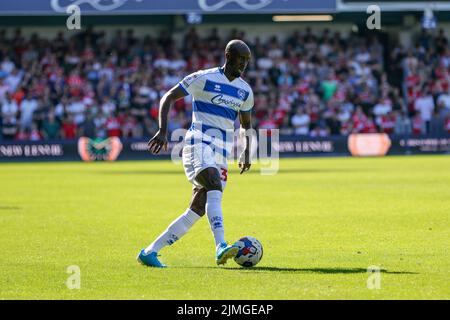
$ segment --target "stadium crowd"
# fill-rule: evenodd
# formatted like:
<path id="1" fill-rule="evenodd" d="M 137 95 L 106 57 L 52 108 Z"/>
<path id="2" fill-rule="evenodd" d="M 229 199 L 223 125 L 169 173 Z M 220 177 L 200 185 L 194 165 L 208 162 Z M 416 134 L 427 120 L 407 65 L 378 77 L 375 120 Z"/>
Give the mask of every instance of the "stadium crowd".
<path id="1" fill-rule="evenodd" d="M 283 41 L 274 36 L 267 41 L 248 39 L 243 31 L 232 30 L 228 37 L 220 37 L 216 28 L 207 37 L 200 37 L 194 27 L 185 33 L 183 41 L 177 43 L 168 32 L 137 38 L 132 30 L 118 30 L 109 42 L 105 34 L 90 28 L 73 36 L 61 32 L 53 39 L 46 39 L 36 34 L 25 38 L 19 28 L 13 32 L 0 31 L 0 73 L 1 139 L 33 140 L 48 139 L 73 139 L 79 136 L 98 137 L 118 136 L 123 137 L 149 137 L 157 131 L 157 117 L 160 97 L 186 75 L 195 71 L 222 65 L 224 48 L 229 39 L 240 38 L 251 46 L 253 56 L 244 77 L 251 85 L 255 94 L 254 123 L 255 128 L 280 129 L 281 133 L 311 136 L 345 135 L 355 132 L 363 133 L 382 132 L 390 134 L 435 134 L 450 133 L 450 52 L 447 38 L 442 30 L 434 33 L 423 30 L 412 48 L 398 46 L 387 48 L 375 37 L 370 38 L 353 34 L 344 37 L 338 32 L 325 30 L 319 35 L 313 34 L 310 29 L 296 31 Z M 171 111 L 170 131 L 189 127 L 192 107 L 190 98 L 186 97 L 175 104 Z"/>

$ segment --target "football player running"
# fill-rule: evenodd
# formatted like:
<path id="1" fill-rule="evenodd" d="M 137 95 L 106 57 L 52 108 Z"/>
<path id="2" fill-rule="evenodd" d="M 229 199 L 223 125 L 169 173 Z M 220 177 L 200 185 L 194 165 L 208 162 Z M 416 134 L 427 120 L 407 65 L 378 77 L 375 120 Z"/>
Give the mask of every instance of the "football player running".
<path id="1" fill-rule="evenodd" d="M 148 150 L 154 154 L 158 154 L 161 149 L 167 150 L 168 118 L 169 110 L 175 101 L 189 95 L 193 98 L 193 107 L 192 124 L 185 136 L 182 157 L 185 173 L 188 179 L 193 185 L 192 197 L 189 206 L 186 211 L 171 223 L 165 231 L 161 234 L 146 248 L 141 250 L 137 258 L 139 262 L 147 266 L 162 268 L 167 267 L 157 259 L 161 249 L 174 243 L 187 233 L 198 220 L 206 214 L 214 237 L 216 248 L 215 260 L 218 265 L 225 264 L 228 259 L 235 257 L 239 249 L 235 244 L 230 245 L 225 241 L 222 208 L 222 194 L 226 184 L 228 171 L 227 158 L 231 151 L 235 119 L 239 117 L 241 128 L 245 133 L 245 147 L 239 159 L 240 174 L 250 170 L 251 135 L 246 132 L 251 129 L 251 110 L 253 106 L 253 93 L 248 83 L 244 81 L 241 77 L 251 57 L 251 52 L 248 46 L 241 40 L 232 40 L 227 45 L 225 51 L 225 64 L 221 67 L 198 71 L 186 77 L 170 90 L 161 98 L 159 113 L 159 131 L 148 141 Z"/>

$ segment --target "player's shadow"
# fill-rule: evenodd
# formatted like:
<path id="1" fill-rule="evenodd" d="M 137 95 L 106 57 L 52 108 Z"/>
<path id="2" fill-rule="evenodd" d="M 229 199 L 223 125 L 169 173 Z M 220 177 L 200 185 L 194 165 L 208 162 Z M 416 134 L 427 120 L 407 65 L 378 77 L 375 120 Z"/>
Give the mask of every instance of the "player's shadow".
<path id="1" fill-rule="evenodd" d="M 276 272 L 299 273 L 308 273 L 331 274 L 347 274 L 364 273 L 368 273 L 368 268 L 289 268 L 269 267 L 261 266 L 263 267 L 241 268 L 233 268 L 225 267 L 222 269 L 231 270 L 249 272 Z M 415 272 L 403 271 L 391 271 L 384 269 L 380 269 L 380 273 L 389 274 L 419 274 Z"/>
<path id="2" fill-rule="evenodd" d="M 21 208 L 16 206 L 1 206 L 0 204 L 0 210 L 21 210 Z"/>

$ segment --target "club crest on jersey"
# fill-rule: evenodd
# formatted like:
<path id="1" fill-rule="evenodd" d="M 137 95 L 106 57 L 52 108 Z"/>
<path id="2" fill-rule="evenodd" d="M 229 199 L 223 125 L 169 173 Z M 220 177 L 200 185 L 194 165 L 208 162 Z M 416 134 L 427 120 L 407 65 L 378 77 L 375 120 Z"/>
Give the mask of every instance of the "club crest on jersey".
<path id="1" fill-rule="evenodd" d="M 217 84 L 215 84 L 214 89 L 215 91 L 219 91 L 220 93 L 221 89 L 221 86 Z"/>
<path id="2" fill-rule="evenodd" d="M 243 100 L 245 100 L 246 94 L 246 92 L 244 90 L 240 89 L 238 91 L 238 96 Z"/>

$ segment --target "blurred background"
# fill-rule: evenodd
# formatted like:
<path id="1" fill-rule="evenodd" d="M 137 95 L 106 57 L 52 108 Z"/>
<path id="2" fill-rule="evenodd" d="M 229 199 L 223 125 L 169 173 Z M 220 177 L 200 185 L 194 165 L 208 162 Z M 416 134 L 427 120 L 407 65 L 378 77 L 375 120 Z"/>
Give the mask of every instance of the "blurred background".
<path id="1" fill-rule="evenodd" d="M 80 137 L 98 138 L 147 139 L 156 132 L 159 101 L 163 94 L 189 73 L 222 65 L 224 61 L 224 48 L 229 39 L 242 39 L 252 48 L 252 59 L 243 77 L 252 87 L 255 95 L 254 128 L 280 129 L 280 134 L 291 139 L 335 138 L 360 133 L 384 133 L 393 137 L 448 137 L 450 133 L 450 53 L 448 39 L 450 32 L 450 1 L 398 1 L 320 0 L 311 1 L 273 0 L 191 0 L 187 1 L 103 0 L 17 0 L 0 3 L 0 138 L 3 143 L 23 141 L 73 141 Z M 169 130 L 190 127 L 192 109 L 190 96 L 177 102 L 171 111 Z M 74 4 L 80 7 L 79 29 L 68 29 L 78 21 L 67 8 Z M 373 4 L 379 5 L 380 13 L 368 9 Z M 450 138 L 439 151 L 448 151 Z"/>

